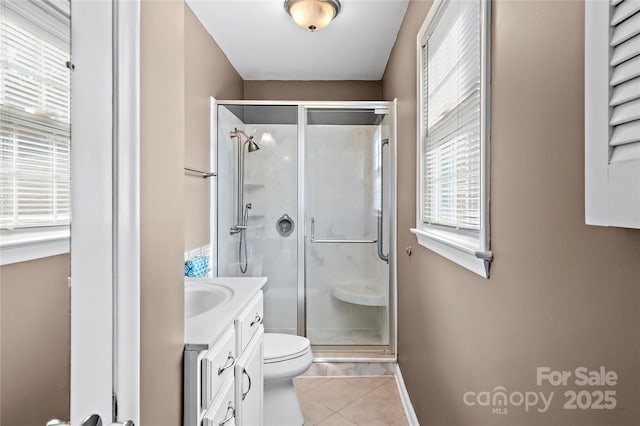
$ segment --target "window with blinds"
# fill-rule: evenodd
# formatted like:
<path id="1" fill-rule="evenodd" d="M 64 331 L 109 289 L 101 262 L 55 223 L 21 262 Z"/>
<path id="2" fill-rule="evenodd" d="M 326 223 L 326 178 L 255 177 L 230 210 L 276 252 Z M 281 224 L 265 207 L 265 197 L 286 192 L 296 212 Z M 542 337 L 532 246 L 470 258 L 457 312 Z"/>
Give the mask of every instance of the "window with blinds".
<path id="1" fill-rule="evenodd" d="M 70 18 L 68 1 L 46 1 L 3 1 L 0 7 L 0 181 L 0 228 L 9 229 L 42 226 L 68 225 L 70 220 L 70 74 L 66 64 L 70 59 Z"/>
<path id="2" fill-rule="evenodd" d="M 417 227 L 411 230 L 417 236 L 419 244 L 487 278 L 492 254 L 489 248 L 488 192 L 488 125 L 490 0 L 435 0 L 417 37 L 418 71 L 419 80 L 418 97 L 419 124 L 418 147 L 418 193 L 416 217 Z"/>
<path id="3" fill-rule="evenodd" d="M 480 141 L 480 70 L 481 66 L 480 51 L 480 1 L 449 1 L 443 5 L 437 22 L 427 36 L 422 47 L 423 111 L 422 121 L 424 140 L 422 170 L 423 181 L 422 218 L 423 223 L 476 231 L 480 230 L 480 189 L 481 183 L 480 162 L 481 158 Z"/>
<path id="4" fill-rule="evenodd" d="M 640 160 L 640 0 L 611 0 L 610 21 L 611 30 L 610 43 L 610 116 L 609 123 L 611 135 L 609 143 L 611 147 L 610 163 L 616 163 L 633 160 Z"/>

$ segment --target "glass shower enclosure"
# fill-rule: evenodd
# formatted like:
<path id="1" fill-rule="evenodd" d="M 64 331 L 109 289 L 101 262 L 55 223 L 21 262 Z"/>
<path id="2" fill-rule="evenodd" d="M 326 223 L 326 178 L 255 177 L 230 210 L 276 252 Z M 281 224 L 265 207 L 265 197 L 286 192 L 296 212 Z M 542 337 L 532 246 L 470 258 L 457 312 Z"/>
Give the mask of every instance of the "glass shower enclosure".
<path id="1" fill-rule="evenodd" d="M 395 351 L 395 203 L 395 104 L 391 102 L 277 102 L 221 101 L 212 103 L 212 157 L 217 173 L 216 185 L 212 192 L 212 237 L 215 244 L 214 272 L 219 276 L 267 276 L 268 281 L 264 289 L 265 331 L 303 335 L 310 339 L 317 359 L 395 357 Z"/>

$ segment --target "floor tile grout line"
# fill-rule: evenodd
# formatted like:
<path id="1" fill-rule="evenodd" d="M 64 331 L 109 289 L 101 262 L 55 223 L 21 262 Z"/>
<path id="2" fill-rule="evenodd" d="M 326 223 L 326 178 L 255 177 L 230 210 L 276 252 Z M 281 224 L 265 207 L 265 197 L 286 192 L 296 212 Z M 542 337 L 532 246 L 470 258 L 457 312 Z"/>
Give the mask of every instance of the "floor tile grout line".
<path id="1" fill-rule="evenodd" d="M 356 423 L 350 418 L 343 415 L 342 411 L 346 409 L 350 406 L 358 402 L 371 393 L 365 394 L 359 398 L 348 404 L 344 407 L 335 412 L 350 421 Z M 402 406 L 397 406 L 394 404 L 381 398 L 377 397 L 374 395 L 369 395 L 374 399 L 384 404 L 388 404 L 395 408 L 398 408 L 402 412 L 402 416 L 406 418 L 406 414 Z M 393 425 L 393 422 L 387 424 L 387 426 Z"/>
<path id="2" fill-rule="evenodd" d="M 395 406 L 395 404 L 375 396 L 376 395 L 369 395 L 369 393 L 367 393 L 353 401 L 337 411 L 335 413 L 339 413 L 343 410 L 361 400 L 367 396 L 370 396 L 380 402 L 384 404 L 386 404 L 390 405 L 395 408 L 399 408 L 404 414 L 404 409 L 400 406 Z"/>
<path id="3" fill-rule="evenodd" d="M 402 413 L 402 417 L 406 420 L 406 414 L 398 394 L 388 399 L 373 394 L 372 393 L 388 384 L 390 380 L 395 378 L 393 376 L 381 375 L 374 376 L 335 376 L 337 377 L 321 376 L 306 377 L 302 380 L 317 380 L 321 382 L 299 393 L 304 394 L 317 388 L 330 381 L 334 382 L 339 381 L 346 385 L 355 386 L 353 381 L 357 382 L 357 379 L 364 378 L 383 378 L 387 379 L 370 388 L 362 395 L 338 410 L 337 411 L 318 400 L 312 401 L 330 412 L 331 413 L 311 423 L 318 424 L 326 420 L 332 416 L 337 415 L 348 421 L 359 425 L 359 423 L 349 417 L 346 417 L 342 411 L 360 401 L 368 396 L 378 403 L 391 408 L 397 409 Z M 387 426 L 394 424 L 397 420 L 390 422 Z M 397 399 L 399 401 L 390 401 Z"/>
<path id="4" fill-rule="evenodd" d="M 361 398 L 365 396 L 370 394 L 371 393 L 375 390 L 383 386 L 390 380 L 386 380 L 386 381 L 378 385 L 373 388 L 369 389 L 369 391 L 364 394 Z M 385 376 L 381 376 L 379 377 L 383 377 Z"/>
<path id="5" fill-rule="evenodd" d="M 329 409 L 331 412 L 332 410 L 331 414 L 323 418 L 322 418 L 315 422 L 313 422 L 314 425 L 318 424 L 332 416 L 338 412 L 332 411 L 334 410 Z"/>

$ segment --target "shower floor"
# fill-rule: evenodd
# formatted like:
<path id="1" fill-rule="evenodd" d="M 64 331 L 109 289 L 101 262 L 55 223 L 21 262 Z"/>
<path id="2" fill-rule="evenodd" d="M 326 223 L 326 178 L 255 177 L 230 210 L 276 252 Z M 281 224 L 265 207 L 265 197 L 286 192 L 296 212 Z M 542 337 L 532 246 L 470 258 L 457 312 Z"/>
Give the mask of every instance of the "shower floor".
<path id="1" fill-rule="evenodd" d="M 307 329 L 307 336 L 313 345 L 325 345 L 329 346 L 337 345 L 346 346 L 369 345 L 385 345 L 388 343 L 383 341 L 382 337 L 379 331 L 375 329 Z"/>

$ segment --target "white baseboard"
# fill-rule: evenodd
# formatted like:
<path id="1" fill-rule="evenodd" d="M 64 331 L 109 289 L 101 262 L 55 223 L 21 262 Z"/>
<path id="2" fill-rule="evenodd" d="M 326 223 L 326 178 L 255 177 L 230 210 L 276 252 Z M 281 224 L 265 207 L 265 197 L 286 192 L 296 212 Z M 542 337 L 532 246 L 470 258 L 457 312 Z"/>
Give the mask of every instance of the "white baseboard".
<path id="1" fill-rule="evenodd" d="M 414 426 L 419 426 L 419 423 L 404 382 L 399 365 L 397 363 L 395 366 L 395 376 L 396 382 L 405 413 L 408 421 L 409 425 Z"/>

